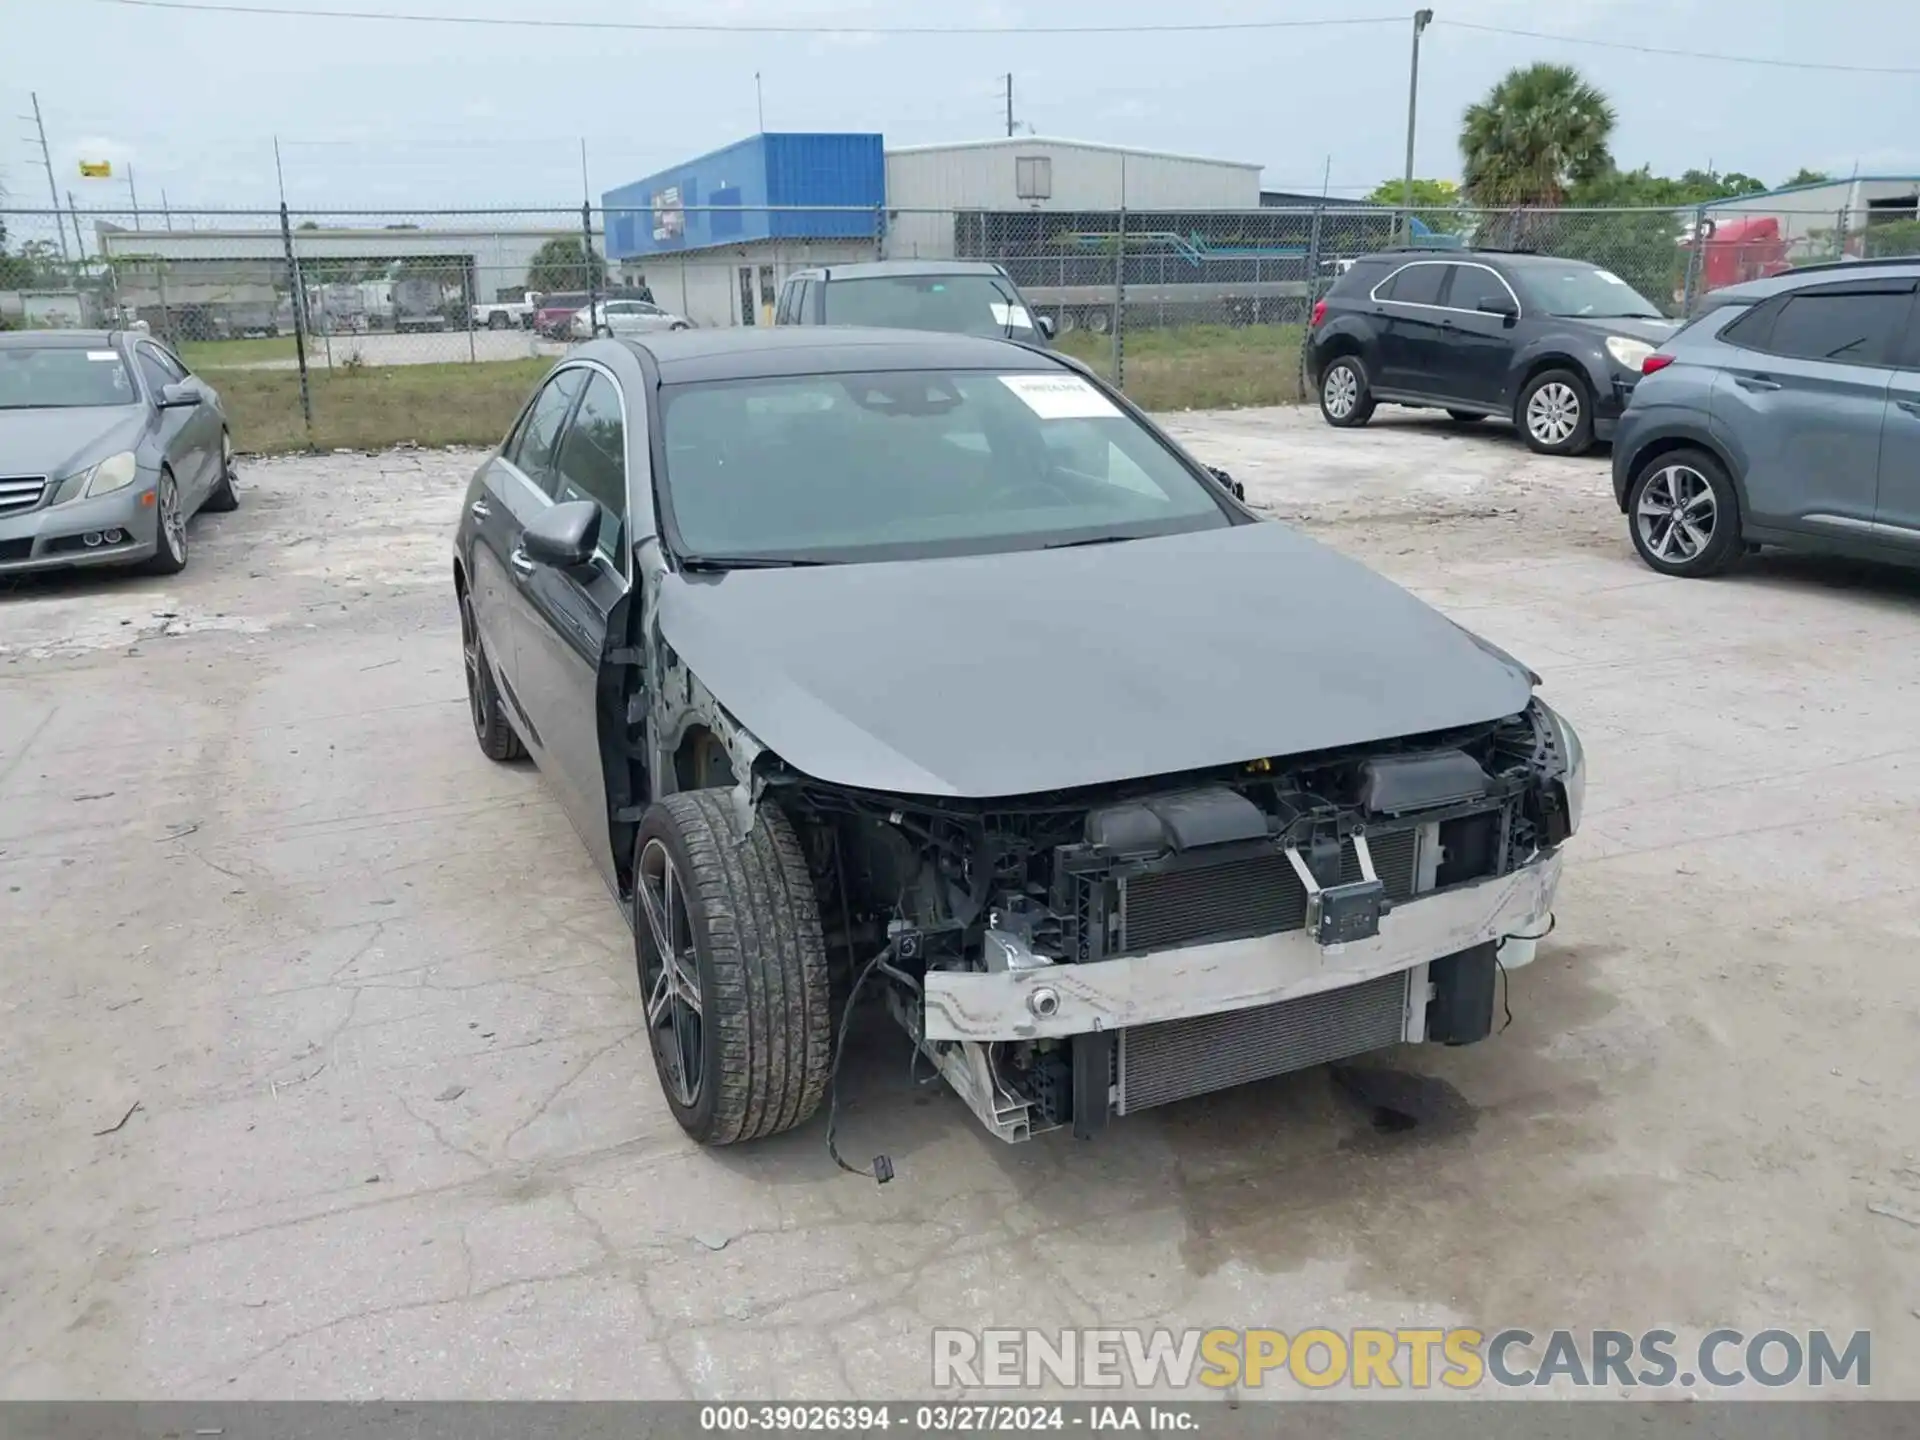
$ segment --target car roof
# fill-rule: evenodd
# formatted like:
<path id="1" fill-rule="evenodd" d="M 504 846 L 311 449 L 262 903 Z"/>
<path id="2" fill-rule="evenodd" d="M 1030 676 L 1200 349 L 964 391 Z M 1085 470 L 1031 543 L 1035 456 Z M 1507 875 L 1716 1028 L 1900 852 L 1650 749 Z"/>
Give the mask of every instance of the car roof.
<path id="1" fill-rule="evenodd" d="M 29 348 L 41 349 L 54 348 L 88 349 L 119 348 L 122 336 L 120 331 L 59 329 L 54 330 L 0 331 L 0 349 Z"/>
<path id="2" fill-rule="evenodd" d="M 1819 284 L 1843 283 L 1853 278 L 1897 280 L 1920 278 L 1920 257 L 1903 257 L 1899 259 L 1845 261 L 1798 267 L 1774 276 L 1763 277 L 1720 288 L 1708 293 L 1715 304 L 1752 303 L 1786 291 Z"/>
<path id="3" fill-rule="evenodd" d="M 856 262 L 815 267 L 795 274 L 810 279 L 841 280 L 883 277 L 892 275 L 905 276 L 980 275 L 1003 277 L 1005 272 L 998 264 L 986 261 L 929 259 Z"/>
<path id="4" fill-rule="evenodd" d="M 1071 368 L 1050 352 L 1009 340 L 944 332 L 843 327 L 783 326 L 697 330 L 633 337 L 616 342 L 653 358 L 663 384 L 830 373 L 926 369 L 1018 371 Z"/>

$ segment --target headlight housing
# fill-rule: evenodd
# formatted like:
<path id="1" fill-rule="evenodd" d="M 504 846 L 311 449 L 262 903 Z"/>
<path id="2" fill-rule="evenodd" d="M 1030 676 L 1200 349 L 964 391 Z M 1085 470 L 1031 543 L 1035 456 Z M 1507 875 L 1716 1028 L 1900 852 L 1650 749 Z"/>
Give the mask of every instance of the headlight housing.
<path id="1" fill-rule="evenodd" d="M 1565 760 L 1565 769 L 1562 780 L 1566 798 L 1570 833 L 1578 832 L 1583 814 L 1586 779 L 1586 765 L 1583 747 L 1574 729 L 1564 718 L 1550 708 L 1543 706 L 1552 722 Z"/>
<path id="2" fill-rule="evenodd" d="M 99 462 L 88 471 L 83 493 L 90 497 L 111 493 L 133 484 L 138 472 L 136 456 L 132 451 L 122 451 Z"/>
<path id="3" fill-rule="evenodd" d="M 1607 352 L 1620 366 L 1638 374 L 1644 360 L 1654 353 L 1654 346 L 1644 341 L 1622 336 L 1610 336 L 1604 341 Z"/>

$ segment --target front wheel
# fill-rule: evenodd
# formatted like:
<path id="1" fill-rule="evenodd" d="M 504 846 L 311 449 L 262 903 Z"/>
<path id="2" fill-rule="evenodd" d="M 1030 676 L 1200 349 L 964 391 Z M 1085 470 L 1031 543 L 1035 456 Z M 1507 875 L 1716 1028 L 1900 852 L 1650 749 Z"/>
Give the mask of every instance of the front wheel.
<path id="1" fill-rule="evenodd" d="M 1724 571 L 1742 551 L 1738 499 L 1727 473 L 1715 457 L 1703 451 L 1690 449 L 1668 452 L 1645 463 L 1627 492 L 1630 537 L 1643 562 L 1659 573 L 1685 578 L 1703 578 Z"/>
<path id="2" fill-rule="evenodd" d="M 220 472 L 215 486 L 202 506 L 203 510 L 212 513 L 229 513 L 239 508 L 239 500 L 235 485 L 232 444 L 230 434 L 223 428 L 220 443 Z"/>
<path id="3" fill-rule="evenodd" d="M 810 872 L 793 825 L 775 804 L 762 803 L 746 836 L 740 836 L 730 790 L 706 789 L 672 793 L 649 808 L 639 827 L 634 882 L 634 932 L 642 1001 L 659 1079 L 674 1118 L 691 1138 L 706 1146 L 764 1138 L 800 1125 L 816 1112 L 830 1080 L 833 1036 L 827 960 Z"/>
<path id="4" fill-rule="evenodd" d="M 1364 369 L 1357 357 L 1343 356 L 1331 361 L 1321 376 L 1319 399 L 1323 417 L 1328 424 L 1340 428 L 1352 428 L 1366 424 L 1377 405 L 1371 394 Z"/>
<path id="5" fill-rule="evenodd" d="M 145 567 L 148 573 L 165 576 L 177 574 L 186 567 L 188 557 L 187 518 L 176 481 L 171 471 L 163 469 L 156 485 L 155 506 L 156 551 Z"/>
<path id="6" fill-rule="evenodd" d="M 1556 369 L 1541 373 L 1524 388 L 1516 405 L 1515 422 L 1530 448 L 1537 453 L 1566 456 L 1583 454 L 1593 445 L 1593 405 L 1586 382 L 1570 370 Z"/>

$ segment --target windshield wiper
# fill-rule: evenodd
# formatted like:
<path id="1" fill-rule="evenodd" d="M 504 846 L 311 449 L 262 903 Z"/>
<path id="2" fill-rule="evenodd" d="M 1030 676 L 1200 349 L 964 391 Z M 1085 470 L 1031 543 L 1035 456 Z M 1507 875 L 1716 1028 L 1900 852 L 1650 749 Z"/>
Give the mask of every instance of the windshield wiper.
<path id="1" fill-rule="evenodd" d="M 1047 549 L 1060 548 L 1069 548 L 1116 543 L 1144 538 L 1139 536 L 1115 534 L 1104 534 L 1086 538 L 1073 540 L 1050 542 L 1043 547 Z"/>
<path id="2" fill-rule="evenodd" d="M 800 557 L 758 556 L 727 557 L 723 556 L 685 556 L 680 558 L 679 564 L 681 571 L 697 573 L 715 573 L 736 570 L 814 567 L 836 563 L 830 561 Z"/>

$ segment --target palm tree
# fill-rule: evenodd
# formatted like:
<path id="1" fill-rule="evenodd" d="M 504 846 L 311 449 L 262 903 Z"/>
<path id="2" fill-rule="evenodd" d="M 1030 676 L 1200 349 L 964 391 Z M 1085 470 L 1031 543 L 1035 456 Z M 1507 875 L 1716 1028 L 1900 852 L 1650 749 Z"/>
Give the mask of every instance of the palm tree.
<path id="1" fill-rule="evenodd" d="M 1608 146 L 1616 115 L 1606 96 L 1571 67 L 1546 63 L 1511 70 L 1482 100 L 1465 110 L 1460 136 L 1465 192 L 1479 205 L 1507 207 L 1558 205 L 1574 185 L 1594 180 L 1613 168 Z"/>

